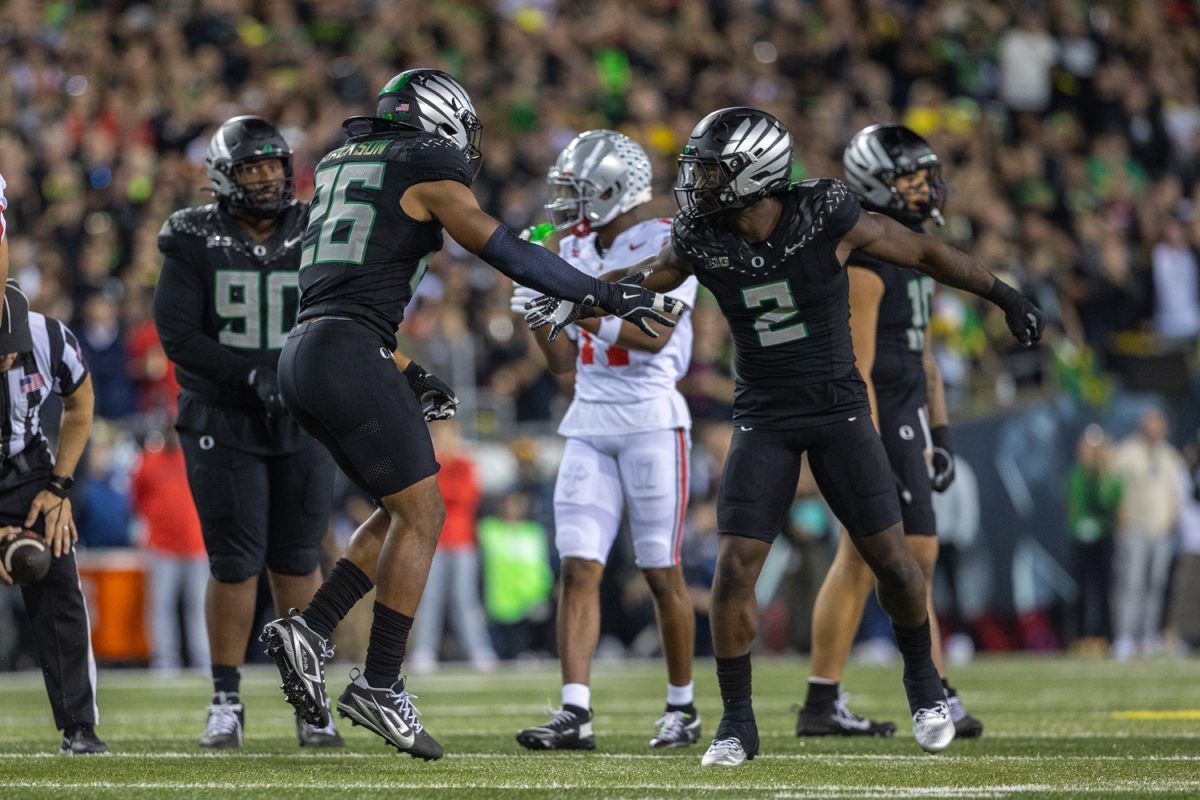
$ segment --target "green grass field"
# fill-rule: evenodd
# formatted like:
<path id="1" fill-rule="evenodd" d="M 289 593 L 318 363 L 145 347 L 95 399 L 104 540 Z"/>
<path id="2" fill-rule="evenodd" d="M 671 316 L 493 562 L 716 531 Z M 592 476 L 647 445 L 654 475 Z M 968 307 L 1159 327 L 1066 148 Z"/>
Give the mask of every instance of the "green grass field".
<path id="1" fill-rule="evenodd" d="M 0 676 L 0 786 L 14 797 L 244 797 L 629 798 L 655 797 L 710 798 L 1106 796 L 1200 797 L 1200 661 L 1155 661 L 1123 665 L 1052 658 L 984 659 L 957 671 L 955 680 L 973 712 L 986 722 L 985 739 L 955 743 L 946 753 L 932 757 L 918 750 L 907 727 L 897 669 L 853 668 L 847 676 L 855 710 L 900 722 L 900 733 L 891 740 L 799 740 L 792 735 L 792 704 L 800 700 L 807 665 L 802 659 L 756 659 L 755 704 L 763 740 L 763 755 L 739 769 L 698 768 L 702 747 L 659 756 L 646 747 L 662 701 L 664 679 L 660 665 L 650 662 L 600 663 L 593 688 L 598 750 L 591 754 L 527 753 L 513 741 L 516 729 L 540 720 L 547 699 L 558 695 L 554 665 L 523 665 L 486 677 L 455 669 L 411 681 L 427 726 L 449 751 L 445 759 L 429 764 L 398 756 L 361 728 L 344 727 L 348 748 L 338 753 L 302 753 L 295 745 L 290 710 L 276 689 L 274 668 L 252 670 L 244 682 L 248 739 L 237 754 L 209 754 L 195 747 L 203 725 L 208 683 L 199 677 L 160 679 L 138 672 L 101 673 L 101 733 L 114 753 L 109 757 L 72 759 L 56 756 L 57 742 L 39 675 Z M 698 663 L 698 702 L 710 735 L 720 708 L 711 660 Z M 340 687 L 344 666 L 333 665 L 331 684 Z"/>

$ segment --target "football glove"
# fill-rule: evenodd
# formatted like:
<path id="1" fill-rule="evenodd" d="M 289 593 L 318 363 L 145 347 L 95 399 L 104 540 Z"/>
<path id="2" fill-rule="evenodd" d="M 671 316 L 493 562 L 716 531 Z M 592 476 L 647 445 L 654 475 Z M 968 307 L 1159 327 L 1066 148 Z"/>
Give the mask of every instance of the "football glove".
<path id="1" fill-rule="evenodd" d="M 617 283 L 620 293 L 617 307 L 609 310 L 617 316 L 640 327 L 650 338 L 658 338 L 659 334 L 649 322 L 652 320 L 666 327 L 675 327 L 675 321 L 670 317 L 678 317 L 685 309 L 684 304 L 675 298 L 651 291 L 629 283 Z"/>
<path id="2" fill-rule="evenodd" d="M 931 466 L 931 482 L 934 492 L 944 493 L 951 485 L 955 477 L 955 461 L 950 446 L 948 426 L 933 427 L 930 432 L 933 445 Z"/>
<path id="3" fill-rule="evenodd" d="M 253 369 L 249 375 L 248 382 L 257 395 L 267 413 L 268 417 L 274 417 L 286 413 L 286 408 L 283 403 L 279 388 L 277 375 L 274 369 L 268 366 L 258 366 Z"/>
<path id="4" fill-rule="evenodd" d="M 517 314 L 526 315 L 530 308 L 529 303 L 542 296 L 534 290 L 518 284 L 514 284 L 510 302 L 510 310 Z"/>
<path id="5" fill-rule="evenodd" d="M 1010 331 L 1021 344 L 1028 346 L 1040 340 L 1045 326 L 1045 317 L 1039 307 L 1017 290 L 996 278 L 992 288 L 986 297 L 1004 311 L 1006 323 Z"/>
<path id="6" fill-rule="evenodd" d="M 547 325 L 552 325 L 546 339 L 552 342 L 556 340 L 563 329 L 579 320 L 596 316 L 595 308 L 590 307 L 546 295 L 539 295 L 526 304 L 525 320 L 531 330 L 535 331 Z"/>
<path id="7" fill-rule="evenodd" d="M 438 377 L 426 371 L 414 361 L 410 361 L 403 373 L 420 404 L 426 421 L 448 420 L 454 417 L 460 402 L 451 388 Z"/>

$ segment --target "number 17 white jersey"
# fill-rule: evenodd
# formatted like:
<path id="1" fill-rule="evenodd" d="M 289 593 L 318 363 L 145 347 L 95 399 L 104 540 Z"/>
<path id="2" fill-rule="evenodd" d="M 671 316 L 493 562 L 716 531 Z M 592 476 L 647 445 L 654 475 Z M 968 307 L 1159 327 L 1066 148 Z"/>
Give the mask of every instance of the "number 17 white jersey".
<path id="1" fill-rule="evenodd" d="M 665 347 L 657 353 L 628 349 L 603 341 L 584 330 L 578 328 L 575 388 L 575 397 L 558 429 L 563 436 L 611 435 L 672 428 L 690 428 L 691 421 L 686 403 L 675 386 L 686 373 L 690 362 L 693 336 L 690 311 L 695 302 L 698 282 L 690 276 L 681 286 L 668 294 L 686 303 L 687 309 L 678 320 Z M 627 268 L 658 252 L 671 241 L 671 219 L 653 219 L 640 222 L 620 233 L 603 255 L 596 250 L 596 233 L 581 236 L 569 235 L 559 242 L 559 255 L 583 273 L 597 277 L 612 270 Z"/>

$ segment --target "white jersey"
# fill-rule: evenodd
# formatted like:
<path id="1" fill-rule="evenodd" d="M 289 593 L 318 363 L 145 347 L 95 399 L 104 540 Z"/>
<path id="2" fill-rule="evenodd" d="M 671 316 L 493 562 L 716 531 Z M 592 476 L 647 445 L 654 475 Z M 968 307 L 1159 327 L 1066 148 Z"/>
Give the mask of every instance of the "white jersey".
<path id="1" fill-rule="evenodd" d="M 686 403 L 675 385 L 687 373 L 692 349 L 692 329 L 690 309 L 694 305 L 698 284 L 694 277 L 689 277 L 680 287 L 668 293 L 689 307 L 680 317 L 666 346 L 657 353 L 627 349 L 606 342 L 578 328 L 575 397 L 559 428 L 559 434 L 566 436 L 612 435 L 675 428 L 690 428 L 691 422 Z M 626 268 L 658 252 L 671 241 L 671 219 L 653 219 L 641 222 L 621 232 L 603 254 L 597 253 L 595 232 L 584 236 L 569 235 L 559 242 L 559 255 L 587 275 L 597 276 L 616 269 Z"/>

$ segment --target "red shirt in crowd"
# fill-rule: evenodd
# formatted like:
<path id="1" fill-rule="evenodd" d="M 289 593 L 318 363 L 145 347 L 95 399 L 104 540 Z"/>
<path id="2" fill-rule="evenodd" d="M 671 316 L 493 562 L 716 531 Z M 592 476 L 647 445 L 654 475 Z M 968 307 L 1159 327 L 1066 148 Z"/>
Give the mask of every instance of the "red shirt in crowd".
<path id="1" fill-rule="evenodd" d="M 144 451 L 139 465 L 133 478 L 132 497 L 135 512 L 146 520 L 148 531 L 148 549 L 162 553 L 182 557 L 199 557 L 206 554 L 200 524 L 188 483 L 183 453 L 179 447 Z"/>
<path id="2" fill-rule="evenodd" d="M 446 510 L 445 521 L 438 547 L 448 550 L 468 550 L 476 547 L 476 527 L 478 511 L 482 496 L 473 462 L 466 457 L 452 456 L 441 461 L 441 468 L 438 474 L 438 484 L 443 497 Z"/>
<path id="3" fill-rule="evenodd" d="M 165 355 L 153 320 L 145 320 L 134 327 L 130 332 L 128 343 L 130 358 L 130 369 L 137 387 L 139 411 L 151 411 L 161 408 L 166 410 L 172 419 L 176 413 L 179 389 L 173 365 Z"/>

